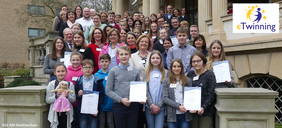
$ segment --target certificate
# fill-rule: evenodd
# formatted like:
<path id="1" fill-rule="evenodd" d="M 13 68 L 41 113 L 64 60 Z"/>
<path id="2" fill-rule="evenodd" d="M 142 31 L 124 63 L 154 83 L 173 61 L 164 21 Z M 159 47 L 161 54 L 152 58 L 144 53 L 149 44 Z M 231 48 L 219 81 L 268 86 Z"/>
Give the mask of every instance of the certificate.
<path id="1" fill-rule="evenodd" d="M 184 106 L 186 109 L 187 110 L 201 110 L 201 87 L 184 87 Z"/>
<path id="2" fill-rule="evenodd" d="M 130 91 L 129 98 L 130 102 L 146 102 L 146 86 L 147 88 L 146 82 L 140 81 L 131 81 L 130 84 Z"/>
<path id="3" fill-rule="evenodd" d="M 174 46 L 178 44 L 178 40 L 177 40 L 176 36 L 170 36 L 171 39 Z"/>
<path id="4" fill-rule="evenodd" d="M 231 81 L 230 70 L 230 68 L 228 60 L 224 60 L 226 61 L 221 61 L 213 62 L 213 69 L 216 79 L 216 83 L 222 83 L 226 81 Z"/>
<path id="5" fill-rule="evenodd" d="M 81 107 L 81 113 L 86 114 L 97 114 L 98 107 L 99 93 L 98 91 L 84 91 L 83 93 Z"/>
<path id="6" fill-rule="evenodd" d="M 65 52 L 64 55 L 64 64 L 66 67 L 67 69 L 69 65 L 72 65 L 70 61 L 70 57 L 72 52 Z"/>

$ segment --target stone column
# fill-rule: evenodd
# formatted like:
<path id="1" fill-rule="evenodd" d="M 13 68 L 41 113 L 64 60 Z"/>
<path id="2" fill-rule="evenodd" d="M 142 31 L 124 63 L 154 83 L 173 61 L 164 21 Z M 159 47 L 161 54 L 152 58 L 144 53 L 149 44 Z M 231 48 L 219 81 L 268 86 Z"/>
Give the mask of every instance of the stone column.
<path id="1" fill-rule="evenodd" d="M 33 45 L 31 48 L 30 46 L 30 76 L 33 77 L 34 76 L 33 72 L 34 74 L 34 68 L 33 68 L 35 60 L 35 51 L 34 53 L 35 49 Z"/>
<path id="2" fill-rule="evenodd" d="M 125 13 L 124 12 L 124 0 L 116 0 L 116 13 L 121 14 Z"/>
<path id="3" fill-rule="evenodd" d="M 150 0 L 150 14 L 154 13 L 157 14 L 158 14 L 160 5 L 159 2 L 159 0 Z M 144 8 L 144 3 L 143 6 Z M 145 0 L 143 0 L 143 1 L 144 1 Z"/>
<path id="4" fill-rule="evenodd" d="M 226 34 L 224 30 L 222 21 L 221 20 L 220 16 L 228 14 L 227 13 L 227 0 L 212 0 L 212 30 L 211 34 L 212 38 L 222 40 L 220 41 L 225 41 L 226 39 Z"/>
<path id="5" fill-rule="evenodd" d="M 143 0 L 143 14 L 146 18 L 146 16 L 150 16 L 150 0 Z"/>
<path id="6" fill-rule="evenodd" d="M 205 20 L 210 19 L 211 17 L 211 13 L 212 9 L 211 8 L 211 4 L 212 4 L 210 0 L 199 0 L 198 3 L 198 25 L 200 34 L 201 34 L 207 38 L 209 34 L 208 31 L 208 26 L 206 24 Z"/>
<path id="7" fill-rule="evenodd" d="M 112 0 L 112 11 L 116 12 L 116 0 Z"/>
<path id="8" fill-rule="evenodd" d="M 124 0 L 124 5 L 123 9 L 124 7 L 124 12 L 127 11 L 129 11 L 129 7 L 130 1 L 128 0 Z M 121 15 L 123 15 L 122 13 Z"/>

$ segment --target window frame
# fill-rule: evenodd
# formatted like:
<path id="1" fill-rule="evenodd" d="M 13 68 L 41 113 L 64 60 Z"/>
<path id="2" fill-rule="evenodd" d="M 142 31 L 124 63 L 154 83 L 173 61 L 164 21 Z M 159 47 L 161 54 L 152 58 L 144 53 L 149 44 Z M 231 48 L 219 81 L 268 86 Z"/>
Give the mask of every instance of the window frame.
<path id="1" fill-rule="evenodd" d="M 32 5 L 28 4 L 28 13 L 32 15 L 46 15 L 46 13 L 45 6 Z M 33 6 L 34 7 L 36 8 L 35 11 L 35 12 L 34 12 L 30 10 Z M 42 14 L 41 11 L 38 10 L 41 10 L 42 7 L 43 9 Z M 36 10 L 37 10 L 38 11 L 36 11 Z"/>
<path id="2" fill-rule="evenodd" d="M 28 28 L 28 36 L 29 38 L 33 37 L 37 37 L 44 35 L 46 30 L 41 28 Z M 37 30 L 38 32 L 38 36 L 31 36 L 30 34 L 30 30 Z M 41 35 L 40 34 L 40 30 L 44 30 L 44 33 Z"/>

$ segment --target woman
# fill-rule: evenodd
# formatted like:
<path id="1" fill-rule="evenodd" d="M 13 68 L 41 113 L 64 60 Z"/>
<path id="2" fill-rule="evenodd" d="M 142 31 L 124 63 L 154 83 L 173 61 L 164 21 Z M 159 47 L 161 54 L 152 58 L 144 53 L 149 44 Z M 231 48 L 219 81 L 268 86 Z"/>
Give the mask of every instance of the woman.
<path id="1" fill-rule="evenodd" d="M 150 15 L 151 19 L 151 24 L 153 22 L 157 22 L 157 15 L 154 13 L 153 13 Z"/>
<path id="2" fill-rule="evenodd" d="M 163 47 L 165 48 L 165 52 L 162 53 L 162 55 L 164 62 L 164 68 L 167 69 L 168 69 L 166 61 L 168 51 L 173 45 L 172 41 L 170 37 L 165 37 L 163 40 Z"/>
<path id="3" fill-rule="evenodd" d="M 50 78 L 47 82 L 47 84 L 53 80 L 56 80 L 57 78 L 54 74 L 54 67 L 56 63 L 64 62 L 63 61 L 65 49 L 66 46 L 64 45 L 66 44 L 63 38 L 59 37 L 57 37 L 53 40 L 52 49 L 51 53 L 45 56 L 43 70 L 45 75 L 46 74 L 50 74 Z"/>
<path id="4" fill-rule="evenodd" d="M 177 17 L 179 21 L 179 24 L 181 22 L 180 19 L 180 10 L 178 8 L 174 8 L 172 12 L 172 15 L 170 19 L 169 18 L 170 22 L 169 22 L 170 24 L 173 17 Z M 172 29 L 172 24 L 171 27 Z"/>
<path id="5" fill-rule="evenodd" d="M 164 80 L 163 85 L 163 101 L 166 105 L 167 120 L 168 124 L 168 128 L 190 128 L 190 124 L 192 119 L 192 114 L 184 108 L 184 97 L 183 99 L 184 92 L 184 87 L 191 87 L 192 83 L 191 79 L 187 78 L 185 75 L 184 69 L 182 61 L 178 58 L 176 58 L 172 60 L 170 67 L 170 71 L 168 77 Z"/>
<path id="6" fill-rule="evenodd" d="M 63 32 L 65 28 L 71 28 L 74 23 L 75 23 L 76 15 L 74 11 L 68 11 L 66 15 L 67 15 L 67 22 L 62 24 L 62 25 L 59 31 L 59 36 L 62 37 L 63 37 Z M 80 28 L 82 31 L 82 27 L 80 24 Z"/>
<path id="7" fill-rule="evenodd" d="M 60 11 L 60 16 L 62 20 L 63 21 L 58 22 L 57 26 L 56 27 L 56 31 L 59 31 L 62 24 L 67 22 L 66 13 L 68 12 L 63 11 L 61 13 Z"/>
<path id="8" fill-rule="evenodd" d="M 207 58 L 208 60 L 206 68 L 210 70 L 213 70 L 213 64 L 211 63 L 218 61 L 222 61 L 226 60 L 228 61 L 225 55 L 224 49 L 222 43 L 218 40 L 214 40 L 210 45 L 209 50 L 210 50 L 208 58 Z M 234 88 L 238 88 L 238 87 L 234 81 L 234 80 L 232 72 L 232 66 L 230 62 L 229 63 L 230 67 L 230 71 L 231 81 L 225 81 L 225 83 L 217 83 L 215 88 L 230 88 L 228 87 Z"/>
<path id="9" fill-rule="evenodd" d="M 114 27 L 110 25 L 108 25 L 103 29 L 104 35 L 105 33 L 106 38 L 108 38 L 108 32 Z"/>
<path id="10" fill-rule="evenodd" d="M 74 11 L 76 14 L 76 19 L 82 18 L 83 17 L 82 8 L 81 6 L 76 6 Z"/>
<path id="11" fill-rule="evenodd" d="M 215 97 L 215 93 L 214 91 L 216 83 L 215 76 L 213 72 L 205 68 L 207 61 L 207 60 L 204 54 L 200 51 L 196 51 L 191 55 L 190 60 L 190 65 L 196 70 L 193 70 L 189 71 L 187 75 L 192 80 L 192 86 L 195 87 L 201 87 L 201 106 L 200 110 L 190 110 L 190 113 L 193 113 L 193 119 L 191 123 L 191 127 L 194 128 L 211 128 L 213 123 L 213 118 L 215 110 L 214 105 Z"/>
<path id="12" fill-rule="evenodd" d="M 134 21 L 132 17 L 131 17 L 127 19 L 127 23 L 128 29 L 129 31 L 133 31 L 133 21 Z"/>
<path id="13" fill-rule="evenodd" d="M 120 42 L 124 44 L 125 46 L 126 44 L 126 39 L 127 41 L 126 35 L 127 37 L 128 29 L 126 28 L 122 28 L 120 32 Z"/>
<path id="14" fill-rule="evenodd" d="M 126 37 L 127 41 L 127 45 L 131 50 L 131 54 L 135 53 L 136 51 L 137 53 L 136 44 L 136 39 L 137 39 L 134 33 L 132 32 L 128 32 Z"/>
<path id="15" fill-rule="evenodd" d="M 73 25 L 71 28 L 72 31 L 75 32 L 79 30 L 81 30 L 80 27 L 80 25 L 76 23 L 74 24 Z"/>
<path id="16" fill-rule="evenodd" d="M 189 24 L 189 20 L 187 15 L 186 12 L 185 8 L 183 7 L 181 10 L 181 16 L 179 18 L 179 22 L 183 21 L 187 21 Z M 188 24 L 188 26 L 189 26 L 189 25 Z"/>
<path id="17" fill-rule="evenodd" d="M 122 46 L 123 46 L 125 45 L 119 42 L 120 38 L 120 35 L 118 30 L 114 28 L 112 28 L 108 33 L 108 45 L 103 46 L 101 51 L 99 55 L 100 58 L 100 55 L 105 54 L 109 54 L 111 57 L 111 64 L 109 65 L 109 69 L 110 69 L 118 65 L 120 61 L 117 56 L 117 49 Z M 101 69 L 100 60 L 98 60 L 99 64 L 98 62 L 99 69 Z"/>
<path id="18" fill-rule="evenodd" d="M 92 25 L 86 28 L 85 33 L 84 31 L 85 39 L 87 40 L 85 40 L 87 44 L 90 44 L 91 43 L 90 40 L 92 33 L 95 27 L 96 28 L 98 27 L 103 30 L 105 27 L 106 26 L 108 25 L 104 24 L 101 24 L 101 17 L 99 13 L 95 13 L 93 16 L 92 21 L 93 19 L 94 25 Z"/>
<path id="19" fill-rule="evenodd" d="M 143 33 L 146 35 L 148 34 L 151 24 L 149 17 L 146 17 L 144 20 L 144 22 L 142 28 Z"/>
<path id="20" fill-rule="evenodd" d="M 156 50 L 160 51 L 162 54 L 165 50 L 165 49 L 163 45 L 163 41 L 168 35 L 168 34 L 165 28 L 163 28 L 159 30 L 159 37 L 156 38 L 154 42 L 153 49 Z"/>
<path id="21" fill-rule="evenodd" d="M 135 20 L 133 23 L 134 27 L 133 25 L 133 28 L 137 28 L 137 27 L 141 28 L 142 27 L 142 23 L 141 20 Z"/>
<path id="22" fill-rule="evenodd" d="M 133 29 L 133 31 L 136 37 L 136 39 L 138 39 L 142 33 L 142 32 L 141 28 L 137 27 Z"/>
<path id="23" fill-rule="evenodd" d="M 97 64 L 98 64 L 99 57 L 100 51 L 101 51 L 103 46 L 107 45 L 106 41 L 106 37 L 101 28 L 94 28 L 92 32 L 90 33 L 92 33 L 90 38 L 91 42 L 88 46 L 92 51 L 93 54 L 91 56 L 91 52 L 87 53 L 84 55 L 84 59 L 91 59 L 92 56 L 94 56 L 94 63 L 95 61 L 94 69 L 93 73 L 96 73 L 99 69 Z"/>
<path id="24" fill-rule="evenodd" d="M 204 53 L 203 54 L 207 57 L 208 55 L 208 51 L 206 49 L 206 43 L 205 39 L 203 35 L 200 35 L 196 37 L 193 41 L 193 46 L 198 50 L 196 51 L 200 51 Z"/>
<path id="25" fill-rule="evenodd" d="M 148 35 L 149 39 L 150 37 L 151 46 L 152 46 L 154 45 L 154 41 L 156 37 L 157 37 L 159 32 L 157 23 L 156 22 L 152 22 L 151 25 Z M 150 50 L 148 51 L 152 51 L 152 48 L 154 47 L 150 47 Z"/>

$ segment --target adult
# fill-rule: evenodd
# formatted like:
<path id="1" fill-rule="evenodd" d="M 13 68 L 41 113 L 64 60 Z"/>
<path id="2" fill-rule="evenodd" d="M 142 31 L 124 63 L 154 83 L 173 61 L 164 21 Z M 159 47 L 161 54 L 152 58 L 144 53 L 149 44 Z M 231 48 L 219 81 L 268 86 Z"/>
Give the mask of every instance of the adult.
<path id="1" fill-rule="evenodd" d="M 181 22 L 180 19 L 180 10 L 178 8 L 174 8 L 172 12 L 172 16 L 171 20 L 173 17 L 177 17 L 179 20 L 179 22 Z"/>
<path id="2" fill-rule="evenodd" d="M 52 49 L 51 53 L 45 56 L 43 68 L 44 74 L 50 74 L 50 79 L 46 82 L 49 83 L 49 81 L 56 80 L 57 78 L 54 74 L 54 67 L 56 63 L 60 63 L 64 57 L 65 48 L 66 46 L 65 47 L 65 42 L 61 37 L 57 37 L 53 40 Z"/>
<path id="3" fill-rule="evenodd" d="M 168 51 L 173 45 L 172 41 L 171 41 L 170 37 L 166 37 L 165 39 L 164 37 L 163 44 L 164 49 L 165 47 L 165 52 L 162 53 L 162 55 L 164 63 L 164 68 L 166 69 L 170 68 L 167 66 L 166 60 Z"/>
<path id="4" fill-rule="evenodd" d="M 135 53 L 136 51 L 137 53 L 136 44 L 136 39 L 137 39 L 134 33 L 132 32 L 128 32 L 126 37 L 127 41 L 125 42 L 127 42 L 127 46 L 131 49 L 131 54 Z"/>
<path id="5" fill-rule="evenodd" d="M 165 14 L 165 13 L 164 9 L 160 9 L 159 12 L 159 13 L 163 18 Z"/>
<path id="6" fill-rule="evenodd" d="M 78 23 L 82 26 L 83 30 L 83 33 L 85 31 L 87 27 L 93 25 L 93 22 L 91 18 L 90 17 L 90 9 L 86 7 L 83 9 L 83 17 L 79 19 L 76 20 L 76 23 Z"/>
<path id="7" fill-rule="evenodd" d="M 187 43 L 192 46 L 193 44 L 193 42 L 194 38 L 198 36 L 199 34 L 199 30 L 197 25 L 191 25 L 190 28 L 190 32 L 191 38 L 188 42 L 187 40 Z"/>
<path id="8" fill-rule="evenodd" d="M 208 55 L 208 51 L 206 49 L 206 43 L 205 39 L 203 35 L 200 35 L 196 37 L 193 42 L 193 46 L 198 50 L 196 51 L 200 51 L 204 53 L 203 54 L 207 57 Z"/>
<path id="9" fill-rule="evenodd" d="M 120 38 L 120 35 L 118 30 L 114 28 L 112 28 L 108 33 L 108 45 L 102 47 L 102 49 L 99 55 L 99 56 L 103 54 L 109 54 L 111 57 L 111 64 L 109 65 L 109 69 L 110 69 L 116 66 L 120 63 L 120 61 L 117 56 L 117 49 L 122 46 L 123 46 L 125 45 L 119 42 Z M 101 66 L 99 62 L 98 64 L 98 65 L 101 70 Z M 100 60 L 98 60 L 99 61 L 100 63 Z"/>
<path id="10" fill-rule="evenodd" d="M 129 31 L 133 31 L 133 20 L 134 22 L 133 18 L 129 17 L 127 20 L 127 24 L 128 28 Z"/>
<path id="11" fill-rule="evenodd" d="M 108 25 L 110 25 L 119 30 L 120 32 L 120 28 L 118 24 L 114 22 L 115 18 L 115 12 L 113 11 L 109 11 L 108 14 Z"/>
<path id="12" fill-rule="evenodd" d="M 152 48 L 151 46 L 149 51 L 151 51 L 152 50 L 155 38 L 158 36 L 159 31 L 157 27 L 157 23 L 153 22 L 152 21 L 151 25 L 148 35 L 148 36 L 150 39 L 151 44 Z"/>
<path id="13" fill-rule="evenodd" d="M 185 21 L 189 22 L 188 15 L 186 13 L 186 9 L 183 7 L 181 10 L 181 14 L 179 18 L 181 23 L 181 21 Z"/>
<path id="14" fill-rule="evenodd" d="M 215 40 L 210 44 L 209 51 L 210 51 L 209 54 L 206 68 L 210 70 L 213 70 L 213 64 L 211 63 L 219 61 L 223 61 L 227 60 L 229 63 L 230 67 L 230 71 L 231 81 L 227 81 L 224 83 L 217 83 L 215 88 L 229 88 L 229 87 L 233 88 L 237 88 L 238 86 L 235 84 L 234 79 L 232 72 L 232 66 L 231 64 L 227 59 L 225 55 L 225 52 L 222 44 L 219 40 Z"/>
<path id="15" fill-rule="evenodd" d="M 94 71 L 92 72 L 96 73 L 99 70 L 98 65 L 99 56 L 100 52 L 101 51 L 103 46 L 107 45 L 106 41 L 106 37 L 101 28 L 94 28 L 91 33 L 92 33 L 90 37 L 90 39 L 91 43 L 87 46 L 92 50 L 93 55 L 92 55 L 89 53 L 85 53 L 84 59 L 90 59 L 94 54 L 94 60 L 95 64 L 94 67 Z"/>
<path id="16" fill-rule="evenodd" d="M 142 28 L 143 33 L 146 35 L 148 34 L 151 24 L 149 17 L 146 17 L 144 20 L 144 22 Z"/>
<path id="17" fill-rule="evenodd" d="M 113 27 L 111 25 L 107 25 L 103 30 L 103 31 L 105 35 L 107 39 L 108 37 L 108 33 Z"/>
<path id="18" fill-rule="evenodd" d="M 96 12 L 94 9 L 90 9 L 90 18 L 93 19 L 94 15 Z"/>
<path id="19" fill-rule="evenodd" d="M 63 32 L 64 37 L 65 41 L 66 48 L 64 49 L 69 52 L 70 52 L 73 46 L 72 41 L 73 43 L 73 31 L 69 28 L 65 28 Z"/>
<path id="20" fill-rule="evenodd" d="M 154 13 L 153 13 L 150 15 L 151 19 L 151 24 L 153 22 L 157 22 L 157 15 Z"/>
<path id="21" fill-rule="evenodd" d="M 71 28 L 74 23 L 77 23 L 75 22 L 76 16 L 76 15 L 74 11 L 68 11 L 67 14 L 67 22 L 62 24 L 61 29 L 60 27 L 59 34 L 58 35 L 62 37 L 63 37 L 63 32 L 65 28 Z M 81 29 L 82 31 L 82 28 L 80 24 Z"/>
<path id="22" fill-rule="evenodd" d="M 94 24 L 92 25 L 87 27 L 85 33 L 84 31 L 85 38 L 86 40 L 84 41 L 88 44 L 90 44 L 90 39 L 88 38 L 91 38 L 92 33 L 95 27 L 96 28 L 98 27 L 103 30 L 105 27 L 106 26 L 107 26 L 106 24 L 102 24 L 101 21 L 101 17 L 99 13 L 95 13 L 92 19 Z"/>
<path id="23" fill-rule="evenodd" d="M 207 61 L 206 57 L 205 56 L 202 52 L 198 51 L 195 51 L 191 56 L 190 61 L 190 65 L 195 69 L 188 72 L 187 77 L 188 77 L 192 80 L 192 86 L 195 87 L 201 87 L 201 109 L 199 110 L 190 110 L 190 113 L 193 113 L 193 119 L 191 123 L 191 127 L 194 128 L 211 128 L 213 123 L 213 118 L 215 111 L 214 105 L 215 95 L 214 88 L 215 90 L 216 81 L 215 76 L 213 72 L 205 68 Z"/>
<path id="24" fill-rule="evenodd" d="M 134 12 L 133 19 L 134 21 L 139 20 L 139 12 Z"/>
<path id="25" fill-rule="evenodd" d="M 73 25 L 71 28 L 72 31 L 75 32 L 82 29 L 80 29 L 80 24 L 76 23 L 74 24 Z"/>
<path id="26" fill-rule="evenodd" d="M 120 42 L 125 45 L 127 45 L 126 42 L 127 38 L 126 38 L 128 31 L 128 29 L 126 28 L 122 28 L 120 32 Z"/>
<path id="27" fill-rule="evenodd" d="M 163 28 L 168 32 L 170 29 L 170 24 L 168 22 L 164 22 L 161 26 L 161 28 Z"/>
<path id="28" fill-rule="evenodd" d="M 130 17 L 130 13 L 127 11 L 125 11 L 124 14 L 124 18 L 129 18 Z"/>
<path id="29" fill-rule="evenodd" d="M 145 17 L 143 14 L 139 14 L 139 17 L 141 18 L 139 18 L 143 24 Z"/>
<path id="30" fill-rule="evenodd" d="M 133 23 L 133 28 L 139 27 L 140 29 L 142 27 L 142 23 L 141 20 L 135 20 Z"/>
<path id="31" fill-rule="evenodd" d="M 62 20 L 59 15 L 56 15 L 53 21 L 52 28 L 53 31 L 56 31 L 56 29 L 58 22 L 62 21 Z M 61 12 L 63 11 L 68 12 L 67 6 L 66 5 L 62 5 L 60 9 L 60 13 Z"/>
<path id="32" fill-rule="evenodd" d="M 121 19 L 121 14 L 116 14 L 115 16 L 115 20 L 114 20 L 117 25 L 118 23 L 118 26 Z"/>
<path id="33" fill-rule="evenodd" d="M 76 19 L 79 19 L 83 17 L 82 8 L 81 6 L 76 6 L 74 12 L 76 12 Z"/>
<path id="34" fill-rule="evenodd" d="M 56 27 L 56 31 L 59 31 L 61 26 L 62 26 L 62 24 L 67 22 L 66 13 L 67 12 L 63 11 L 61 12 L 60 13 L 60 19 L 61 17 L 62 21 L 58 22 Z"/>
<path id="35" fill-rule="evenodd" d="M 164 29 L 159 30 L 159 35 L 158 33 L 159 36 L 155 39 L 153 47 L 154 50 L 158 50 L 161 54 L 162 53 L 166 50 L 165 49 L 163 45 L 163 41 L 168 35 L 167 31 L 163 28 Z"/>
<path id="36" fill-rule="evenodd" d="M 176 32 L 179 27 L 179 19 L 177 17 L 173 17 L 171 20 L 172 25 L 172 29 L 171 30 L 170 29 L 168 33 L 169 35 L 170 36 L 176 36 L 177 33 Z M 188 30 L 187 29 L 187 31 L 188 31 Z"/>
<path id="37" fill-rule="evenodd" d="M 167 14 L 164 15 L 165 21 L 169 23 L 170 24 L 171 24 L 170 21 L 171 23 L 172 9 L 173 9 L 172 5 L 168 5 L 167 8 Z"/>
<path id="38" fill-rule="evenodd" d="M 160 19 L 159 17 L 157 21 L 158 25 L 158 29 L 161 29 L 161 25 L 165 22 L 164 17 L 160 17 Z"/>
<path id="39" fill-rule="evenodd" d="M 100 15 L 101 13 L 101 23 L 103 24 L 107 24 L 109 22 L 107 21 L 108 19 L 107 20 L 108 16 L 106 12 L 105 11 L 101 11 Z"/>

